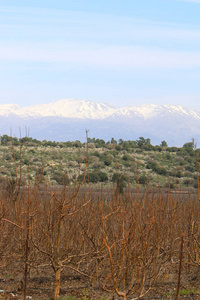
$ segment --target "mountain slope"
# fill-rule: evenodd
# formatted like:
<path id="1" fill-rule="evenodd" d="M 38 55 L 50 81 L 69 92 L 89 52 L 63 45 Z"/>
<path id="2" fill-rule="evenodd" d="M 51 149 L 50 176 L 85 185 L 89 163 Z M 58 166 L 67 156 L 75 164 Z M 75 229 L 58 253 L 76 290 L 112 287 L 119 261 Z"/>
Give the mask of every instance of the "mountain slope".
<path id="1" fill-rule="evenodd" d="M 85 118 L 94 119 L 98 119 L 108 117 L 116 110 L 116 107 L 109 105 L 82 100 L 76 100 L 68 99 L 66 100 L 59 100 L 59 101 L 46 104 L 35 105 L 33 106 L 20 108 L 19 106 L 9 105 L 0 105 L 0 115 L 4 115 L 5 112 L 15 115 L 19 117 L 37 117 L 35 118 L 42 117 L 56 117 L 73 118 L 77 118 L 81 119 Z"/>
<path id="2" fill-rule="evenodd" d="M 55 102 L 27 107 L 22 107 L 10 104 L 0 105 L 0 126 L 1 134 L 9 134 L 12 129 L 12 135 L 19 136 L 19 128 L 21 128 L 22 134 L 26 135 L 28 130 L 30 136 L 39 139 L 62 141 L 67 140 L 85 140 L 85 129 L 89 129 L 89 136 L 109 140 L 113 137 L 117 139 L 121 138 L 134 140 L 141 136 L 152 138 L 152 143 L 160 143 L 161 140 L 167 140 L 169 144 L 181 145 L 186 142 L 191 140 L 191 138 L 200 139 L 200 114 L 191 109 L 180 106 L 170 105 L 149 105 L 118 107 L 110 105 L 82 100 L 63 99 Z"/>

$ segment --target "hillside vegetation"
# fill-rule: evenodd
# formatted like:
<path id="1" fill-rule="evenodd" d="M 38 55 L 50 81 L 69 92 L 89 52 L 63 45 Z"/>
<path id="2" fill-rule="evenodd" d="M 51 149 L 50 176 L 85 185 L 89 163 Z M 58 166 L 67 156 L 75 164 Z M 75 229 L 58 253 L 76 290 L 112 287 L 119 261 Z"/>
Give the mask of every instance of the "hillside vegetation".
<path id="1" fill-rule="evenodd" d="M 189 187 L 194 189 L 198 187 L 198 178 L 200 149 L 195 149 L 194 142 L 189 142 L 180 147 L 168 147 L 166 142 L 162 141 L 160 145 L 155 146 L 151 145 L 151 141 L 142 137 L 135 141 L 125 141 L 121 139 L 117 141 L 112 138 L 108 143 L 101 139 L 92 139 L 88 138 L 88 143 L 81 143 L 80 141 L 70 142 L 63 142 L 41 141 L 27 137 L 19 139 L 5 135 L 1 137 L 0 168 L 0 182 L 2 183 L 9 178 L 9 180 L 14 181 L 20 171 L 23 175 L 23 184 L 48 181 L 53 185 L 73 185 L 78 183 L 83 180 L 85 170 L 87 164 L 87 173 L 85 178 L 85 182 L 97 185 L 101 184 L 110 186 L 118 182 L 122 188 L 130 184 L 131 188 L 138 184 L 142 186 L 147 185 L 166 188 L 176 188 L 184 189 Z"/>

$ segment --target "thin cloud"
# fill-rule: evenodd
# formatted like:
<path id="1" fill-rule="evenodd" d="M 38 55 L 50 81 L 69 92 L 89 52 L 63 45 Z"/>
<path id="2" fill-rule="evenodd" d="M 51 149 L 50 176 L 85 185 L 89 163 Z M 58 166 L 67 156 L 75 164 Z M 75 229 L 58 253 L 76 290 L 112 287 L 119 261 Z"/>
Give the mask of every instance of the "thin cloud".
<path id="1" fill-rule="evenodd" d="M 18 34 L 20 36 L 27 33 L 30 36 L 40 37 L 43 35 L 46 40 L 49 37 L 57 39 L 62 37 L 77 38 L 111 38 L 133 38 L 144 39 L 157 38 L 161 40 L 168 38 L 171 39 L 192 39 L 199 38 L 200 34 L 200 27 L 195 28 L 193 27 L 184 29 L 183 24 L 174 24 L 170 23 L 154 22 L 150 20 L 132 18 L 128 17 L 108 15 L 107 14 L 72 11 L 64 11 L 57 9 L 53 10 L 48 8 L 42 9 L 32 8 L 34 9 L 10 7 L 12 8 L 0 7 L 0 12 L 8 12 L 9 17 L 2 14 L 0 24 L 0 28 L 3 29 L 0 35 L 5 35 L 10 33 L 10 36 Z M 195 2 L 195 0 L 178 0 L 179 1 L 188 1 Z M 7 23 L 7 18 L 9 19 L 9 23 Z M 196 0 L 199 4 L 200 0 Z"/>
<path id="2" fill-rule="evenodd" d="M 31 63 L 37 62 L 42 63 L 55 63 L 73 65 L 86 65 L 94 67 L 111 68 L 141 68 L 145 69 L 152 68 L 168 68 L 172 69 L 183 68 L 195 68 L 200 67 L 200 54 L 198 53 L 179 51 L 170 51 L 155 49 L 149 49 L 142 47 L 111 46 L 109 47 L 98 45 L 80 47 L 80 45 L 63 49 L 52 45 L 46 45 L 42 48 L 37 46 L 29 48 L 27 46 L 20 46 L 6 47 L 0 46 L 0 61 L 3 62 L 9 61 Z"/>
<path id="3" fill-rule="evenodd" d="M 200 28 L 182 28 L 177 24 L 172 24 L 158 23 L 145 20 L 126 18 L 119 16 L 110 16 L 103 14 L 79 12 L 74 12 L 46 9 L 36 9 L 21 8 L 14 8 L 0 8 L 0 12 L 8 12 L 9 16 L 1 19 L 0 24 L 1 33 L 0 58 L 0 62 L 10 62 L 8 61 L 31 63 L 53 63 L 73 65 L 83 65 L 113 68 L 172 68 L 194 68 L 200 66 L 200 56 L 199 52 L 200 48 Z M 200 0 L 181 0 L 179 1 L 195 2 L 200 3 Z M 10 17 L 11 12 L 15 13 Z"/>

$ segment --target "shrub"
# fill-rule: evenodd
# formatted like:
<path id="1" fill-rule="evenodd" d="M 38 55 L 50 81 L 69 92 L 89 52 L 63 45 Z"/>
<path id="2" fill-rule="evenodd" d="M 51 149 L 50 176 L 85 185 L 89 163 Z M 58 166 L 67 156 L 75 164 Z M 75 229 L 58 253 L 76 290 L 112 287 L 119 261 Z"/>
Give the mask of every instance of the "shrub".
<path id="1" fill-rule="evenodd" d="M 123 154 L 122 160 L 126 161 L 130 160 L 130 156 L 126 154 L 124 156 Z"/>
<path id="2" fill-rule="evenodd" d="M 86 177 L 86 182 L 97 183 L 99 181 L 99 177 L 97 173 L 89 173 Z"/>
<path id="3" fill-rule="evenodd" d="M 119 145 L 117 145 L 115 148 L 116 151 L 119 151 L 123 148 Z"/>
<path id="4" fill-rule="evenodd" d="M 194 165 L 187 165 L 185 168 L 186 170 L 191 172 L 195 172 L 196 169 Z"/>
<path id="5" fill-rule="evenodd" d="M 105 154 L 104 154 L 100 156 L 100 158 L 104 163 L 106 166 L 110 166 L 112 164 L 112 160 L 111 155 Z"/>
<path id="6" fill-rule="evenodd" d="M 155 172 L 160 175 L 167 175 L 167 170 L 163 167 L 158 166 L 155 168 Z"/>
<path id="7" fill-rule="evenodd" d="M 157 162 L 153 161 L 149 161 L 151 162 L 148 162 L 146 166 L 148 170 L 149 169 L 153 169 L 151 170 L 153 171 L 160 175 L 167 175 L 167 170 L 163 167 L 159 166 Z"/>
<path id="8" fill-rule="evenodd" d="M 149 180 L 146 174 L 142 174 L 139 178 L 139 184 L 143 184 L 144 185 L 148 183 L 149 181 Z"/>
<path id="9" fill-rule="evenodd" d="M 112 177 L 112 181 L 115 182 L 120 181 L 118 180 L 123 181 L 127 181 L 127 179 L 123 174 L 119 173 L 114 173 Z"/>
<path id="10" fill-rule="evenodd" d="M 178 171 L 176 176 L 179 178 L 181 178 L 183 175 L 181 171 L 180 170 Z"/>
<path id="11" fill-rule="evenodd" d="M 97 151 L 96 151 L 92 154 L 95 156 L 100 157 L 100 153 Z"/>
<path id="12" fill-rule="evenodd" d="M 62 174 L 58 173 L 55 173 L 52 178 L 54 180 L 60 185 L 68 185 L 70 181 L 67 175 L 68 174 L 60 173 Z"/>
<path id="13" fill-rule="evenodd" d="M 125 185 L 126 187 L 125 181 L 127 181 L 127 178 L 122 174 L 118 173 L 114 173 L 112 177 L 112 181 L 117 183 L 116 190 L 116 192 L 122 194 L 124 190 Z"/>
<path id="14" fill-rule="evenodd" d="M 100 171 L 98 172 L 91 172 L 87 173 L 86 177 L 85 178 L 86 183 L 91 183 L 106 182 L 108 180 L 108 176 L 107 175 L 105 172 Z M 82 181 L 84 177 L 83 173 L 82 175 L 79 176 L 79 180 Z"/>
<path id="15" fill-rule="evenodd" d="M 193 183 L 193 179 L 189 178 L 187 178 L 183 180 L 184 185 L 188 186 L 192 184 Z"/>
<path id="16" fill-rule="evenodd" d="M 153 161 L 151 161 L 147 163 L 146 168 L 149 169 L 155 170 L 155 169 L 157 166 L 157 162 Z"/>

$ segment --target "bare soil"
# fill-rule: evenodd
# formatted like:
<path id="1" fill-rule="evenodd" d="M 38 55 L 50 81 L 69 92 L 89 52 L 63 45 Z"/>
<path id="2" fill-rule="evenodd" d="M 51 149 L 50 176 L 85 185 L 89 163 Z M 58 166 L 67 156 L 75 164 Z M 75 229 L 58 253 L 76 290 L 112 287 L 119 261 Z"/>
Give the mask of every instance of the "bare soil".
<path id="1" fill-rule="evenodd" d="M 72 271 L 67 270 L 63 272 L 62 277 L 60 295 L 60 299 L 63 300 L 73 299 L 71 296 L 75 299 L 86 300 L 103 300 L 107 299 L 114 300 L 121 299 L 113 293 L 104 292 L 100 284 L 96 283 L 92 286 L 91 281 L 85 277 Z M 54 300 L 54 275 L 50 268 L 41 270 L 32 270 L 29 275 L 27 291 L 27 299 L 38 300 Z M 14 267 L 13 270 L 2 270 L 0 277 L 0 299 L 23 299 L 23 274 L 15 274 Z M 200 269 L 196 268 L 191 271 L 187 270 L 184 270 L 181 278 L 181 285 L 178 300 L 185 299 L 192 299 L 196 300 L 200 299 Z M 148 300 L 152 299 L 169 300 L 176 299 L 176 293 L 178 277 L 178 274 L 174 273 L 169 273 L 163 280 L 157 283 L 154 287 L 143 299 Z M 129 298 L 130 299 L 134 299 L 134 296 Z"/>

